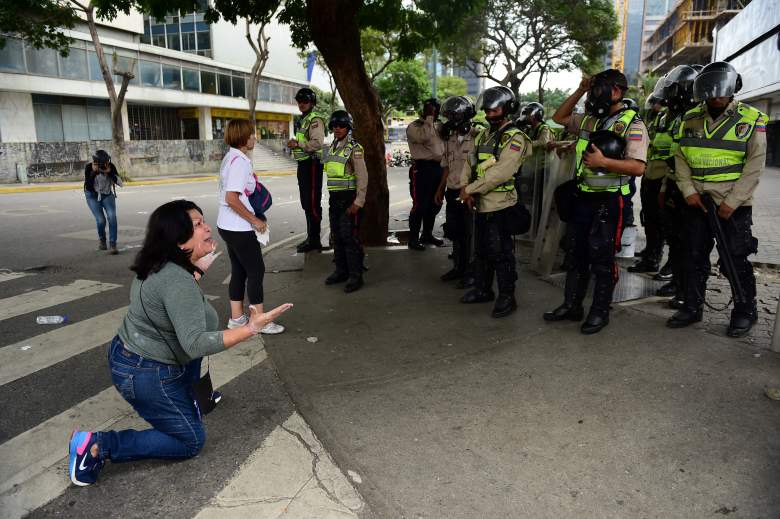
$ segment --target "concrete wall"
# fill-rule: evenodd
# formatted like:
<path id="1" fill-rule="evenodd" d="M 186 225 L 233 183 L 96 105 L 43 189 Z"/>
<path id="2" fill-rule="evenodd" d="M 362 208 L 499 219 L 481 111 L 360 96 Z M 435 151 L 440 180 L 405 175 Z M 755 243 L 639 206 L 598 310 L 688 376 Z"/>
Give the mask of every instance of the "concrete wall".
<path id="1" fill-rule="evenodd" d="M 98 149 L 106 149 L 111 155 L 113 147 L 111 141 L 93 141 L 89 142 L 34 143 L 0 143 L 0 184 L 17 182 L 17 164 L 26 171 L 30 182 L 51 182 L 83 179 L 84 166 L 91 158 L 92 153 Z M 127 146 L 131 161 L 130 175 L 134 178 L 197 174 L 217 174 L 223 156 L 226 150 L 224 142 L 211 140 L 181 140 L 161 141 L 128 141 Z"/>
<path id="2" fill-rule="evenodd" d="M 5 142 L 33 142 L 37 141 L 34 113 L 31 94 L 27 93 L 0 91 L 0 141 Z"/>

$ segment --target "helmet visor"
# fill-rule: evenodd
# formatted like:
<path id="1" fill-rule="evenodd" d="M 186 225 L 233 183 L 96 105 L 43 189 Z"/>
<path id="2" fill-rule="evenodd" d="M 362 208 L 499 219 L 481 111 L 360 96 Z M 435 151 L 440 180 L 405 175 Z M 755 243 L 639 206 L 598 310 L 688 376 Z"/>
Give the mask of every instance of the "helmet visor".
<path id="1" fill-rule="evenodd" d="M 734 95 L 738 74 L 732 70 L 714 70 L 707 71 L 697 76 L 694 82 L 694 99 L 697 101 L 704 101 L 708 99 L 719 97 L 730 97 Z"/>
<path id="2" fill-rule="evenodd" d="M 442 115 L 447 119 L 451 121 L 458 122 L 466 118 L 469 111 L 469 104 L 465 99 L 458 97 L 449 97 L 443 104 L 441 110 Z"/>
<path id="3" fill-rule="evenodd" d="M 480 110 L 492 110 L 503 106 L 508 102 L 512 101 L 513 97 L 510 91 L 499 88 L 489 88 L 480 95 L 477 101 L 477 105 Z"/>

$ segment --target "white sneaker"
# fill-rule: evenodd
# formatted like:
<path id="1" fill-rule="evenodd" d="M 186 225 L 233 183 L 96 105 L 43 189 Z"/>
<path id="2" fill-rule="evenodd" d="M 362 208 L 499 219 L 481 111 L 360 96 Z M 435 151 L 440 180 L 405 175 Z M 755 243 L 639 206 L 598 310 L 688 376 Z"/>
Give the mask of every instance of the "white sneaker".
<path id="1" fill-rule="evenodd" d="M 260 333 L 270 335 L 279 334 L 285 331 L 285 327 L 276 323 L 273 322 L 269 323 L 261 329 Z"/>
<path id="2" fill-rule="evenodd" d="M 242 316 L 237 319 L 229 319 L 227 326 L 228 329 L 234 329 L 239 328 L 247 324 L 248 320 L 248 316 L 246 314 L 242 314 Z"/>

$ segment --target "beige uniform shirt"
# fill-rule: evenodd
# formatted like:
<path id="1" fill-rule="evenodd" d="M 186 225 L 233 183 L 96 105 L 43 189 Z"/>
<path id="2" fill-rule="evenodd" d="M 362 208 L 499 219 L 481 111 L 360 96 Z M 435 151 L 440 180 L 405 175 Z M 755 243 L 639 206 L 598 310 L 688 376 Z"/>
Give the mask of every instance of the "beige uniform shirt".
<path id="1" fill-rule="evenodd" d="M 754 130 L 747 142 L 745 161 L 740 178 L 732 182 L 702 182 L 691 179 L 691 170 L 678 146 L 675 155 L 675 167 L 677 179 L 677 185 L 685 198 L 696 193 L 711 195 L 715 203 L 719 205 L 723 201 L 730 207 L 735 209 L 743 205 L 747 206 L 752 205 L 753 194 L 759 182 L 760 177 L 764 169 L 766 154 L 766 132 Z M 704 117 L 707 128 L 714 128 L 724 119 L 734 115 L 737 105 L 737 101 L 732 101 L 721 116 L 713 120 L 706 108 Z M 758 124 L 766 124 L 762 117 Z"/>
<path id="2" fill-rule="evenodd" d="M 364 207 L 367 189 L 368 179 L 368 174 L 365 162 L 363 149 L 361 145 L 358 149 L 357 146 L 352 152 L 349 159 L 345 165 L 345 174 L 354 174 L 357 178 L 357 182 L 356 197 L 353 203 L 360 207 Z M 333 153 L 344 148 L 349 140 L 349 136 L 339 141 L 334 139 L 329 150 Z"/>
<path id="3" fill-rule="evenodd" d="M 410 153 L 413 160 L 428 160 L 440 162 L 444 151 L 444 144 L 441 136 L 441 123 L 435 122 L 432 116 L 427 116 L 424 121 L 419 119 L 410 124 L 407 128 L 406 132 Z"/>
<path id="4" fill-rule="evenodd" d="M 477 130 L 472 128 L 469 133 L 463 136 L 454 131 L 444 143 L 444 152 L 441 162 L 441 166 L 448 169 L 449 173 L 447 177 L 446 185 L 448 189 L 460 189 L 466 185 L 463 181 L 461 175 L 464 164 L 475 151 L 474 140 Z"/>
<path id="5" fill-rule="evenodd" d="M 547 149 L 546 148 L 547 144 L 553 140 L 551 129 L 546 125 L 544 125 L 539 132 L 535 139 L 531 139 L 531 145 L 535 152 L 546 153 Z M 533 134 L 536 131 L 532 129 L 529 136 Z"/>
<path id="6" fill-rule="evenodd" d="M 626 144 L 625 159 L 632 159 L 647 163 L 647 156 L 649 144 L 649 138 L 647 129 L 643 121 L 639 118 L 635 118 L 626 132 Z M 580 129 L 580 125 L 584 116 L 583 114 L 572 114 L 569 119 L 566 125 L 567 130 L 574 136 L 579 136 Z M 604 118 L 601 124 L 606 121 L 610 118 Z M 610 117 L 614 117 L 618 114 L 616 114 Z"/>
<path id="7" fill-rule="evenodd" d="M 492 191 L 498 186 L 508 181 L 512 180 L 525 159 L 531 155 L 532 149 L 530 142 L 522 133 L 517 133 L 511 137 L 510 141 L 502 148 L 495 164 L 487 169 L 483 178 L 471 182 L 472 168 L 477 165 L 471 163 L 477 159 L 473 153 L 465 162 L 461 174 L 461 182 L 465 187 L 466 194 L 479 195 L 477 208 L 480 213 L 494 212 L 515 205 L 518 196 L 516 190 L 506 191 Z"/>
<path id="8" fill-rule="evenodd" d="M 302 146 L 303 151 L 310 154 L 322 149 L 324 145 L 325 131 L 324 121 L 318 117 L 313 120 L 310 125 L 307 132 L 307 140 L 304 146 Z"/>

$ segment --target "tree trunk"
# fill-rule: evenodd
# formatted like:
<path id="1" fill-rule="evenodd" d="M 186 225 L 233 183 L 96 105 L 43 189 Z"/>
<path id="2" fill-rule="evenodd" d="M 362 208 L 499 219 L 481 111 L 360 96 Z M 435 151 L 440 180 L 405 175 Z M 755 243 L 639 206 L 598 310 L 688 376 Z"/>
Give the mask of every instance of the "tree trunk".
<path id="1" fill-rule="evenodd" d="M 545 69 L 541 68 L 539 72 L 538 91 L 538 102 L 544 106 L 544 83 Z"/>
<path id="2" fill-rule="evenodd" d="M 355 18 L 362 2 L 355 0 L 307 0 L 307 16 L 313 40 L 333 75 L 337 89 L 341 95 L 346 108 L 353 116 L 355 123 L 355 138 L 364 146 L 369 178 L 364 217 L 361 233 L 363 243 L 369 245 L 383 245 L 387 243 L 389 200 L 386 166 L 384 160 L 384 146 L 382 116 L 379 98 L 368 76 L 362 58 L 359 29 Z"/>
<path id="3" fill-rule="evenodd" d="M 249 92 L 247 92 L 247 96 L 249 112 L 249 116 L 253 127 L 256 132 L 257 124 L 256 112 L 257 92 L 260 78 L 269 57 L 268 44 L 270 37 L 266 37 L 264 31 L 266 24 L 264 21 L 259 27 L 257 39 L 257 43 L 255 43 L 251 35 L 250 24 L 248 20 L 246 22 L 246 32 L 245 36 L 256 57 L 249 76 Z"/>

